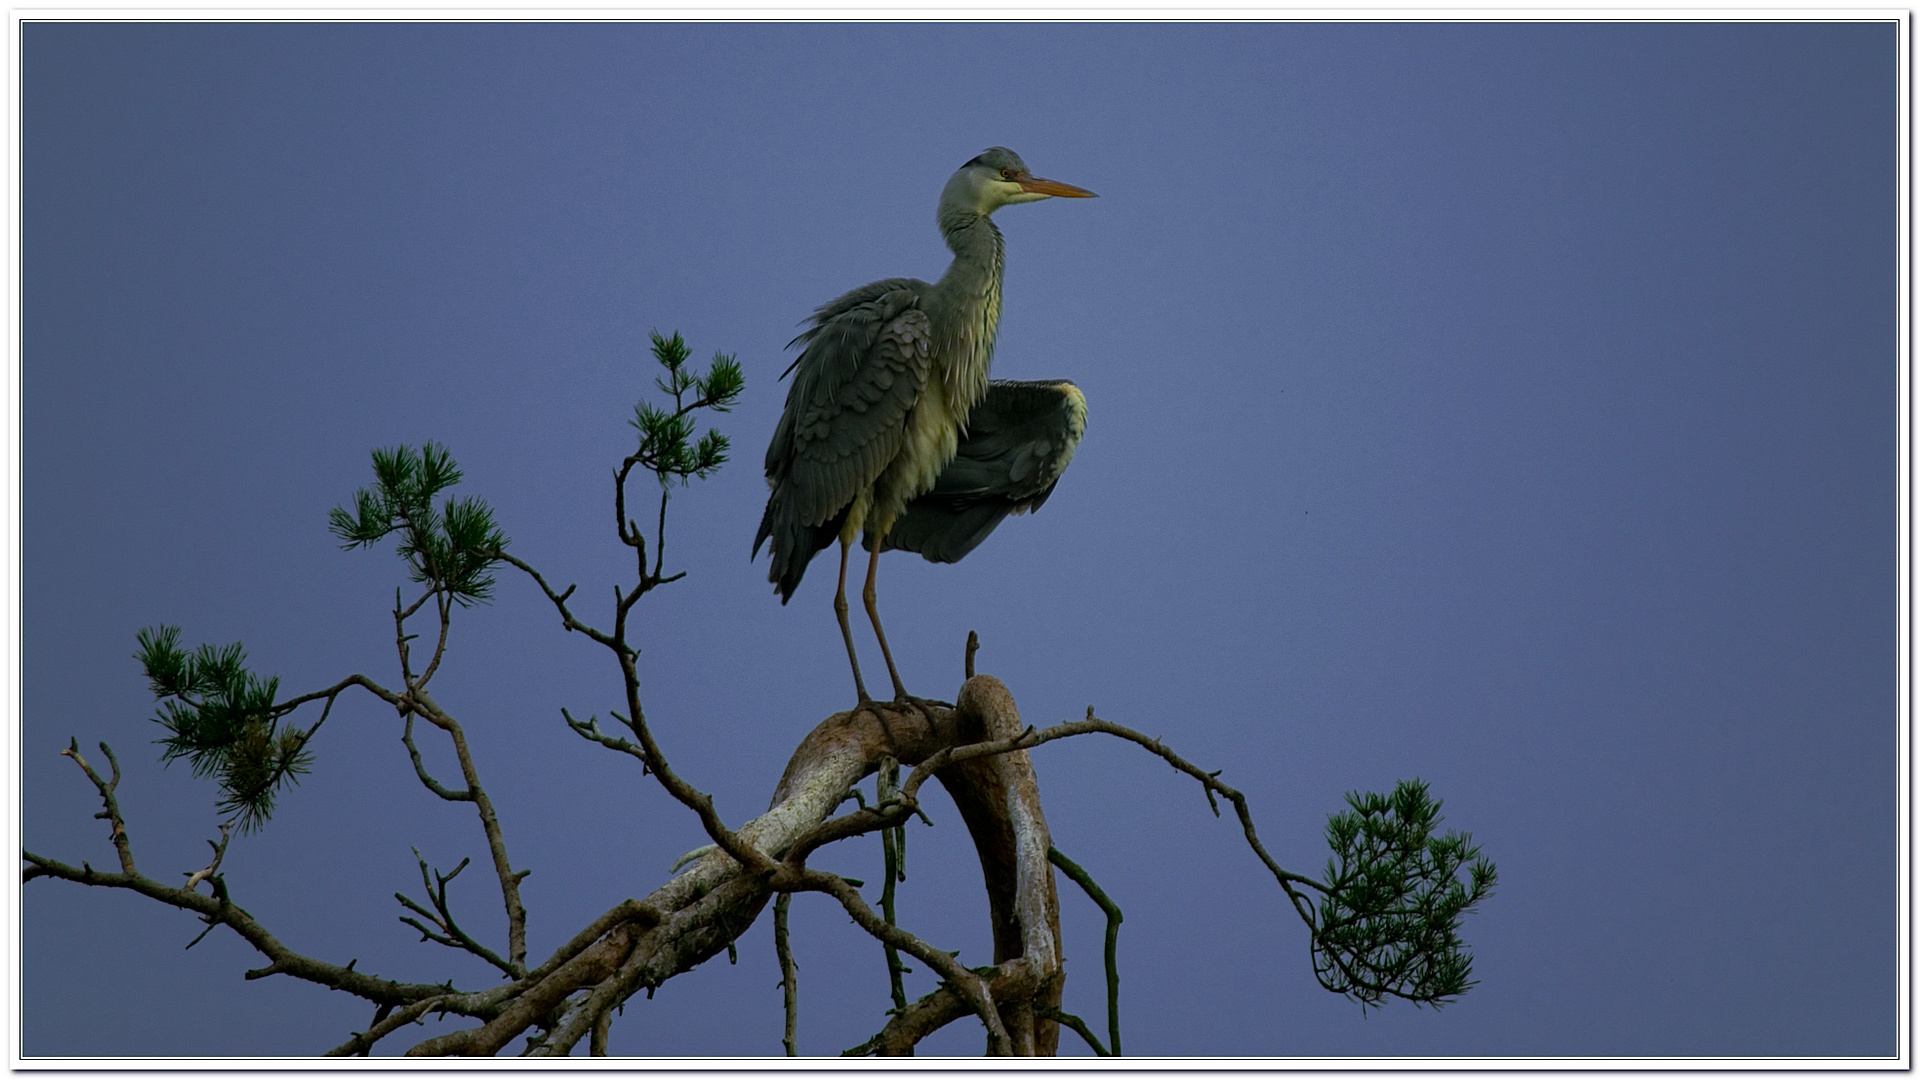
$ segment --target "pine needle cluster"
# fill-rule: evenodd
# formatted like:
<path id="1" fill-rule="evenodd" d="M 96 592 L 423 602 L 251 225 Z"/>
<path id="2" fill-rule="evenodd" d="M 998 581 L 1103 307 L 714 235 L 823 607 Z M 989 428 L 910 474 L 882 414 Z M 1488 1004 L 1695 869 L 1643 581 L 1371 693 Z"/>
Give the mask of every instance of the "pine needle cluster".
<path id="1" fill-rule="evenodd" d="M 639 464 L 656 474 L 664 487 L 676 482 L 685 487 L 691 478 L 707 478 L 725 462 L 730 445 L 726 436 L 710 428 L 695 441 L 693 412 L 702 408 L 728 412 L 744 387 L 744 374 L 733 355 L 716 353 L 706 373 L 696 373 L 687 364 L 691 351 L 677 331 L 667 338 L 655 332 L 651 336 L 653 356 L 666 370 L 666 376 L 655 380 L 660 390 L 674 398 L 673 408 L 668 409 L 644 400 L 636 404 L 632 424 L 640 434 L 640 445 L 636 455 Z"/>
<path id="2" fill-rule="evenodd" d="M 1401 781 L 1391 795 L 1348 793 L 1349 811 L 1330 815 L 1326 835 L 1333 853 L 1326 870 L 1327 895 L 1319 902 L 1312 944 L 1315 973 L 1323 987 L 1372 1007 L 1390 995 L 1439 1008 L 1470 989 L 1472 960 L 1458 935 L 1460 918 L 1490 894 L 1497 880 L 1497 870 L 1463 832 L 1434 837 L 1441 803 L 1429 797 L 1426 783 Z"/>
<path id="3" fill-rule="evenodd" d="M 140 629 L 135 657 L 141 662 L 159 706 L 155 720 L 168 732 L 160 741 L 163 763 L 185 758 L 196 777 L 216 777 L 220 791 L 216 806 L 241 833 L 255 831 L 271 816 L 278 788 L 310 770 L 311 756 L 305 749 L 308 732 L 296 726 L 282 726 L 276 704 L 278 677 L 260 678 L 247 669 L 245 652 L 240 642 L 221 647 L 204 643 L 191 652 L 181 649 L 179 626 Z"/>
<path id="4" fill-rule="evenodd" d="M 486 502 L 476 497 L 448 499 L 437 512 L 432 504 L 436 495 L 459 482 L 462 475 L 447 448 L 430 440 L 420 450 L 404 446 L 373 451 L 376 487 L 355 492 L 353 513 L 340 506 L 330 511 L 330 528 L 346 549 L 369 546 L 396 532 L 400 534 L 399 553 L 408 566 L 413 579 L 465 606 L 491 599 L 494 580 L 491 569 L 496 557 L 507 545 Z"/>

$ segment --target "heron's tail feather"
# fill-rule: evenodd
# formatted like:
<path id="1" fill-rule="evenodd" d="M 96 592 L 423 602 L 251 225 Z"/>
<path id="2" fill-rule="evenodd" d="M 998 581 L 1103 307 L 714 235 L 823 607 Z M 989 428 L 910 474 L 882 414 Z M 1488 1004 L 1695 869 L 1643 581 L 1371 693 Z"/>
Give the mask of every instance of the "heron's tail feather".
<path id="1" fill-rule="evenodd" d="M 768 580 L 773 583 L 783 605 L 791 598 L 813 557 L 836 540 L 846 517 L 846 509 L 826 522 L 810 526 L 803 524 L 787 509 L 781 492 L 776 491 L 769 501 L 754 540 L 752 557 L 756 557 L 762 543 L 770 541 L 770 563 Z"/>

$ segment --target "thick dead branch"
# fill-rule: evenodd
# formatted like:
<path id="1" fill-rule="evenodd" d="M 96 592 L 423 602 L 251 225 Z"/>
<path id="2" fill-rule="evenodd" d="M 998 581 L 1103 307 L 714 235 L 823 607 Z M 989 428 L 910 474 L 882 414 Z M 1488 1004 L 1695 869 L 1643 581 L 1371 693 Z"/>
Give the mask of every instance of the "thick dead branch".
<path id="1" fill-rule="evenodd" d="M 797 839 L 821 840 L 820 826 L 853 785 L 889 756 L 906 763 L 922 762 L 950 749 L 968 731 L 1019 730 L 1010 695 L 994 680 L 983 676 L 973 696 L 963 687 L 961 705 L 953 711 L 937 705 L 903 708 L 875 705 L 828 718 L 806 738 L 791 759 L 770 811 L 730 835 L 751 846 L 768 867 L 741 874 L 741 864 L 724 849 L 711 852 L 646 898 L 645 906 L 667 914 L 659 926 L 628 934 L 617 929 L 519 995 L 515 1002 L 483 1028 L 447 1034 L 409 1050 L 410 1054 L 495 1053 L 579 989 L 594 989 L 533 1055 L 562 1055 L 589 1032 L 596 1019 L 643 987 L 655 986 L 724 949 L 746 927 L 776 890 L 823 891 L 835 896 L 869 933 L 922 960 L 959 988 L 969 1010 L 981 1016 L 999 1053 L 1050 1052 L 1058 1029 L 1051 1022 L 1033 1023 L 1032 1004 L 1056 1004 L 1058 957 L 1057 902 L 1049 903 L 1046 834 L 1021 843 L 1009 827 L 999 841 L 1007 853 L 995 857 L 995 864 L 1015 867 L 1024 855 L 1029 881 L 1009 875 L 1006 906 L 1041 911 L 1041 930 L 1015 932 L 1013 957 L 1024 956 L 1030 936 L 1042 962 L 1020 964 L 1021 978 L 1006 985 L 1040 989 L 1015 1012 L 1024 1018 L 1008 1029 L 979 977 L 921 939 L 884 921 L 839 877 L 805 869 Z M 997 789 L 1001 817 L 1045 825 L 1037 813 L 1037 790 L 1028 765 L 1024 783 L 1017 776 Z M 847 817 L 859 820 L 833 832 L 851 836 L 905 817 L 912 809 L 898 801 L 884 813 L 868 810 Z"/>
<path id="2" fill-rule="evenodd" d="M 1058 1026 L 1035 1010 L 1058 1007 L 1063 986 L 1057 895 L 1047 855 L 1050 845 L 1031 762 L 1017 744 L 1025 734 L 1011 695 L 997 679 L 979 675 L 963 685 L 953 715 L 957 725 L 948 744 L 923 758 L 893 804 L 864 809 L 827 823 L 804 838 L 787 860 L 791 865 L 807 845 L 895 823 L 917 806 L 917 790 L 928 777 L 937 775 L 955 802 L 973 838 L 987 888 L 996 964 L 1018 970 L 1020 978 L 988 994 L 1006 1027 L 1012 1054 L 1051 1056 L 1057 1052 Z M 931 997 L 897 1012 L 894 1021 L 868 1045 L 874 1053 L 910 1053 L 918 1040 L 970 1011 L 982 1014 L 966 983 L 949 981 L 948 988 L 959 996 Z"/>
<path id="3" fill-rule="evenodd" d="M 715 954 L 746 929 L 773 891 L 763 871 L 742 878 L 740 863 L 724 850 L 714 850 L 633 906 L 653 921 L 610 912 L 568 944 L 573 953 L 557 966 L 550 961 L 515 985 L 514 1003 L 481 1028 L 449 1033 L 409 1049 L 409 1055 L 496 1053 L 579 990 L 604 987 L 603 1011 L 617 1007 L 641 987 L 655 986 Z M 798 836 L 819 825 L 884 755 L 912 763 L 948 744 L 959 726 L 951 711 L 939 708 L 897 711 L 880 705 L 827 718 L 806 738 L 791 759 L 770 811 L 729 834 L 767 860 L 785 855 Z M 574 1010 L 567 1023 L 584 1017 L 572 1043 L 565 1025 L 534 1052 L 538 1056 L 562 1055 L 590 1029 L 595 1007 L 590 1004 Z M 728 890 L 724 886 L 743 879 L 747 883 Z"/>
<path id="4" fill-rule="evenodd" d="M 612 1010 L 604 1011 L 595 1021 L 590 1036 L 589 1057 L 608 1057 L 608 1042 L 613 1015 Z"/>
<path id="5" fill-rule="evenodd" d="M 1058 1007 L 1064 985 L 1057 891 L 1047 853 L 1051 846 L 1033 766 L 1024 749 L 966 759 L 936 773 L 954 801 L 973 838 L 987 888 L 996 964 L 1024 958 L 1036 979 L 1033 997 L 1010 1002 L 1009 1024 L 1018 1056 L 1055 1056 L 1060 1032 L 1054 1023 L 1035 1014 L 1036 1007 Z M 955 706 L 965 725 L 960 738 L 972 746 L 999 744 L 1018 736 L 1024 729 L 1011 693 L 996 678 L 981 675 L 965 682 Z M 956 751 L 942 751 L 951 759 Z"/>
<path id="6" fill-rule="evenodd" d="M 587 999 L 570 1013 L 566 1021 L 530 1056 L 566 1056 L 602 1014 L 618 1007 L 638 990 L 659 986 L 670 978 L 726 950 L 729 944 L 749 927 L 772 892 L 763 875 L 736 875 L 683 909 L 675 911 L 659 926 L 633 936 L 624 958 L 595 984 Z M 650 899 L 660 897 L 660 889 Z"/>

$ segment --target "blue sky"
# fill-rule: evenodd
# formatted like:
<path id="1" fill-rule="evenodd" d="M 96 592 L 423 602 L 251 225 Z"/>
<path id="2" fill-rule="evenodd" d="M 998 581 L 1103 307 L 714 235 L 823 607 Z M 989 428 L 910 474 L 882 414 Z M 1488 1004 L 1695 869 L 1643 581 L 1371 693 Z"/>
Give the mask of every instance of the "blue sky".
<path id="1" fill-rule="evenodd" d="M 814 305 L 868 280 L 944 269 L 932 208 L 948 174 L 990 144 L 1101 198 L 1011 207 L 998 378 L 1071 377 L 1089 398 L 1089 433 L 1053 499 L 953 567 L 883 559 L 879 600 L 909 687 L 950 699 L 968 630 L 1035 724 L 1098 714 L 1159 736 L 1246 793 L 1275 858 L 1304 873 L 1323 865 L 1322 826 L 1347 792 L 1420 776 L 1501 868 L 1500 890 L 1464 927 L 1481 985 L 1447 1010 L 1362 1010 L 1314 984 L 1304 931 L 1240 838 L 1191 785 L 1131 747 L 1078 739 L 1035 755 L 1054 839 L 1121 904 L 1126 1049 L 1164 1055 L 1892 1055 L 1896 1041 L 1897 567 L 1896 23 L 1737 24 L 27 24 L 23 41 L 22 827 L 28 848 L 70 862 L 112 860 L 90 787 L 57 750 L 109 740 L 128 772 L 120 793 L 142 868 L 160 879 L 204 864 L 214 796 L 182 767 L 160 768 L 134 630 L 176 622 L 189 642 L 239 640 L 294 693 L 358 672 L 395 683 L 388 605 L 404 574 L 390 554 L 338 551 L 324 514 L 367 482 L 370 448 L 435 439 L 450 447 L 525 559 L 598 599 L 630 569 L 607 525 L 610 469 L 630 447 L 630 406 L 652 387 L 647 332 L 680 330 L 700 355 L 736 353 L 748 376 L 727 468 L 674 500 L 667 563 L 689 576 L 646 600 L 639 635 L 648 715 L 674 763 L 737 823 L 760 811 L 799 737 L 852 698 L 823 563 L 783 609 L 747 551 L 766 494 L 758 462 L 784 398 L 785 344 Z M 559 719 L 614 705 L 618 672 L 517 579 L 458 622 L 437 698 L 466 725 L 526 883 L 532 953 L 545 954 L 618 899 L 650 891 L 700 831 L 628 761 L 574 738 Z M 367 1025 L 362 1003 L 282 978 L 243 982 L 257 955 L 183 914 L 135 897 L 35 881 L 23 898 L 26 1054 L 315 1054 Z M 418 889 L 412 847 L 443 868 L 486 851 L 471 817 L 419 788 L 389 709 L 361 697 L 328 720 L 314 773 L 225 862 L 235 898 L 297 950 L 400 978 L 487 984 L 486 972 L 400 926 L 392 892 Z M 611 1044 L 623 1054 L 779 1054 L 780 998 L 767 919 L 739 948 L 628 1007 Z M 796 901 L 804 1053 L 835 1054 L 877 1031 L 888 1003 L 881 953 L 821 897 Z M 980 963 L 991 950 L 973 855 L 950 805 L 914 831 L 902 921 Z M 1101 1014 L 1098 911 L 1065 887 L 1069 1010 Z M 476 933 L 503 933 L 483 879 L 454 896 Z M 877 883 L 877 844 L 815 860 Z M 979 1031 L 956 1024 L 925 1052 L 977 1054 Z"/>

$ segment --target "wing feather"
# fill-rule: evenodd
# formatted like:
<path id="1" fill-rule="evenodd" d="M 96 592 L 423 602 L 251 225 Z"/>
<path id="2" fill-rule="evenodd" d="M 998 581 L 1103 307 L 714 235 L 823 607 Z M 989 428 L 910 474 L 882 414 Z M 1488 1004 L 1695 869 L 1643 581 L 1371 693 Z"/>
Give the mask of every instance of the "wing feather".
<path id="1" fill-rule="evenodd" d="M 793 366 L 794 380 L 766 457 L 766 473 L 772 492 L 753 548 L 772 538 L 773 560 L 769 576 L 788 597 L 812 556 L 831 541 L 848 507 L 900 453 L 905 437 L 905 420 L 924 387 L 932 362 L 933 343 L 929 319 L 918 307 L 918 289 L 926 286 L 910 279 L 889 279 L 852 291 L 816 311 L 814 325 L 794 340 L 805 347 Z"/>
<path id="2" fill-rule="evenodd" d="M 1085 429 L 1086 399 L 1072 382 L 1060 381 L 995 381 L 971 414 L 956 457 L 938 477 L 932 490 L 912 501 L 885 538 L 884 548 L 914 551 L 935 562 L 956 562 L 980 544 L 1006 516 L 1035 510 L 1045 503 L 1074 454 Z"/>

